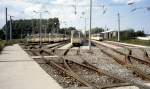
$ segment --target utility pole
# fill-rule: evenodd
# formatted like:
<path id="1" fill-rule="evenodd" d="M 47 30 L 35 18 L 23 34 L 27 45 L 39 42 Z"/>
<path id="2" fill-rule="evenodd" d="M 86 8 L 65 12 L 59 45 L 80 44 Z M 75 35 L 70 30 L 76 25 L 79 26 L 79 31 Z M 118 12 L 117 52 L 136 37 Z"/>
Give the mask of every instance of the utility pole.
<path id="1" fill-rule="evenodd" d="M 57 32 L 57 36 L 58 38 L 59 31 L 58 27 L 56 27 Z"/>
<path id="2" fill-rule="evenodd" d="M 40 46 L 42 46 L 42 35 L 41 37 L 42 33 L 41 34 L 42 30 L 41 32 L 42 29 L 42 25 L 41 27 L 42 23 L 42 20 L 41 19 L 42 15 L 40 11 L 40 35 L 39 33 L 40 37 Z"/>
<path id="3" fill-rule="evenodd" d="M 7 40 L 7 8 L 6 6 L 5 11 L 6 20 L 5 31 L 5 40 Z"/>
<path id="4" fill-rule="evenodd" d="M 46 25 L 44 25 L 45 35 L 45 40 L 46 42 L 47 34 L 46 35 L 47 31 Z"/>
<path id="5" fill-rule="evenodd" d="M 22 29 L 21 31 L 21 41 L 22 39 Z"/>
<path id="6" fill-rule="evenodd" d="M 89 37 L 89 49 L 91 52 L 91 34 L 92 22 L 92 0 L 90 0 L 90 24 Z"/>
<path id="7" fill-rule="evenodd" d="M 23 32 L 22 34 L 23 28 L 21 28 L 21 37 L 20 35 L 22 41 L 22 38 L 23 34 L 22 36 Z M 23 24 L 24 19 L 22 22 Z"/>
<path id="8" fill-rule="evenodd" d="M 39 44 L 41 48 L 42 44 L 42 13 L 47 12 L 49 11 L 42 11 L 36 12 L 38 11 L 34 11 L 32 12 L 39 13 L 40 17 L 40 31 L 39 35 L 40 39 L 40 44 Z"/>
<path id="9" fill-rule="evenodd" d="M 84 26 L 85 32 L 85 39 L 86 37 L 86 19 L 88 18 L 84 17 L 79 17 L 84 19 L 84 23 L 85 27 Z"/>
<path id="10" fill-rule="evenodd" d="M 65 38 L 66 36 L 66 28 L 65 30 Z"/>
<path id="11" fill-rule="evenodd" d="M 85 39 L 86 37 L 86 16 L 85 18 Z"/>
<path id="12" fill-rule="evenodd" d="M 118 12 L 117 16 L 118 14 L 118 42 L 120 42 L 120 13 Z"/>
<path id="13" fill-rule="evenodd" d="M 13 16 L 10 16 L 10 40 L 12 40 L 12 20 L 11 17 Z"/>

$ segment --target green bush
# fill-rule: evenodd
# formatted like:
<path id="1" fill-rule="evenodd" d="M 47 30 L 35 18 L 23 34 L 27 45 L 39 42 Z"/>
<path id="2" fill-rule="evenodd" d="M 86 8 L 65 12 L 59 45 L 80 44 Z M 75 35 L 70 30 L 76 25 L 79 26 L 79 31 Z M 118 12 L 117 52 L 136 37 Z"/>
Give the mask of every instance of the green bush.
<path id="1" fill-rule="evenodd" d="M 146 46 L 150 46 L 150 41 L 142 40 L 135 39 L 132 39 L 128 40 L 124 40 L 120 42 L 130 43 L 133 44 Z"/>
<path id="2" fill-rule="evenodd" d="M 0 40 L 0 53 L 2 51 L 6 44 L 6 41 L 4 41 Z"/>
<path id="3" fill-rule="evenodd" d="M 9 41 L 0 40 L 0 53 L 6 45 L 7 46 L 8 46 L 19 43 L 25 43 L 25 40 L 21 40 L 18 39 Z"/>

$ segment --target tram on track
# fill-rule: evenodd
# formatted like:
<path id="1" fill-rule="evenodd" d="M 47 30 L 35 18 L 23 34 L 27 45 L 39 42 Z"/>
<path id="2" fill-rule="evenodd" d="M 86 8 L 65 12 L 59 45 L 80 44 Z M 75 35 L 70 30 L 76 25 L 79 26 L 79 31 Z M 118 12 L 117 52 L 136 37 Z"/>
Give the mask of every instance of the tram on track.
<path id="1" fill-rule="evenodd" d="M 101 33 L 97 33 L 99 34 L 92 34 L 91 37 L 92 40 L 103 41 L 104 39 L 104 35 Z"/>
<path id="2" fill-rule="evenodd" d="M 76 46 L 80 46 L 82 43 L 81 32 L 79 31 L 74 30 L 72 31 L 71 32 L 71 41 L 72 45 Z"/>
<path id="3" fill-rule="evenodd" d="M 41 41 L 43 43 L 54 43 L 58 42 L 65 41 L 69 40 L 69 37 L 67 37 L 63 34 L 56 34 L 58 35 L 54 34 L 52 35 L 48 34 L 50 35 L 42 36 L 41 39 L 39 35 L 31 35 L 26 37 L 27 41 L 27 42 L 32 43 L 39 43 Z"/>

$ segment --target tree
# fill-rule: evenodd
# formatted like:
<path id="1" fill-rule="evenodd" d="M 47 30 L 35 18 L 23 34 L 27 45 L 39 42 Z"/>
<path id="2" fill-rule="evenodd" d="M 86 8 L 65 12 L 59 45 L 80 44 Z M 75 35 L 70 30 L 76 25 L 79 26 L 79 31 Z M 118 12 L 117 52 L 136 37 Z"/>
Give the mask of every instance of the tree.
<path id="1" fill-rule="evenodd" d="M 91 31 L 92 34 L 103 32 L 105 30 L 103 28 L 95 27 L 97 28 L 92 28 Z"/>
<path id="2" fill-rule="evenodd" d="M 125 40 L 134 39 L 139 36 L 145 36 L 145 35 L 144 31 L 136 31 L 135 33 L 135 30 L 131 28 L 130 29 L 126 29 L 126 30 L 120 32 L 120 36 L 121 40 Z"/>
<path id="3" fill-rule="evenodd" d="M 28 32 L 30 35 L 31 33 L 35 33 L 35 34 L 39 33 L 39 29 L 40 27 L 39 23 L 39 19 L 28 19 L 22 20 L 23 19 L 19 20 L 12 20 L 12 37 L 13 39 L 17 39 L 21 38 L 21 33 L 23 37 L 27 36 Z M 51 18 L 47 19 L 42 19 L 42 26 L 43 28 L 43 25 L 45 25 L 47 29 L 47 32 L 50 33 L 53 31 L 56 32 L 57 29 L 61 29 L 58 27 L 60 26 L 59 21 L 59 19 L 57 18 Z M 7 27 L 8 31 L 6 32 L 8 32 L 8 36 L 7 36 L 9 39 L 9 34 L 10 30 L 9 32 L 10 26 L 9 28 L 10 24 L 9 26 L 10 21 L 8 21 Z M 4 25 L 2 29 L 3 30 L 5 30 L 5 26 L 7 25 Z M 44 29 L 42 28 L 42 32 L 44 32 Z"/>
<path id="4" fill-rule="evenodd" d="M 0 39 L 5 39 L 5 36 L 3 30 L 0 29 Z"/>
<path id="5" fill-rule="evenodd" d="M 74 30 L 78 30 L 74 27 L 70 27 L 68 28 L 62 28 L 58 31 L 62 34 L 71 35 L 71 31 Z"/>
<path id="6" fill-rule="evenodd" d="M 141 37 L 144 36 L 145 36 L 145 35 L 144 31 L 137 31 L 136 33 L 136 37 L 141 36 Z"/>

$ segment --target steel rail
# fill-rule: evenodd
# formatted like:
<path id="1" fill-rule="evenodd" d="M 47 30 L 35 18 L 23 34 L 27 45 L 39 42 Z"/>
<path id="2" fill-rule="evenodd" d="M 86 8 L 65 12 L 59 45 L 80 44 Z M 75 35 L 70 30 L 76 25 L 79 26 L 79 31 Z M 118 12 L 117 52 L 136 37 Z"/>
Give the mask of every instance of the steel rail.
<path id="1" fill-rule="evenodd" d="M 67 76 L 70 76 L 77 80 L 81 83 L 85 85 L 85 86 L 92 87 L 92 86 L 83 80 L 77 75 L 69 70 L 67 70 L 60 66 L 56 63 L 52 61 L 49 61 L 49 64 L 51 64 L 58 68 L 64 72 L 65 72 L 69 75 Z"/>
<path id="2" fill-rule="evenodd" d="M 99 71 L 107 75 L 108 76 L 113 77 L 117 79 L 119 79 L 125 82 L 125 83 L 129 82 L 129 86 L 132 85 L 134 85 L 138 87 L 144 87 L 144 89 L 150 89 L 150 87 L 142 84 L 141 85 L 136 83 L 127 81 L 123 79 L 121 79 L 116 76 L 111 75 L 105 71 L 98 68 L 98 72 Z M 141 76 L 142 74 L 142 78 L 150 79 L 146 77 L 148 76 L 144 76 L 146 75 L 141 72 L 142 71 L 137 70 L 134 72 L 138 73 L 139 71 Z M 131 66 L 128 65 L 124 66 L 129 68 L 130 67 L 134 68 Z M 92 65 L 86 61 L 86 63 L 87 63 L 92 66 L 94 67 L 96 66 Z M 105 85 L 104 88 L 101 89 L 105 89 Z"/>
<path id="3" fill-rule="evenodd" d="M 139 75 L 142 77 L 140 78 L 144 78 L 150 80 L 150 76 L 149 76 L 141 71 L 137 68 L 132 65 L 127 64 L 124 62 L 120 60 L 112 55 L 108 53 L 103 50 L 104 51 L 100 50 L 107 55 L 109 55 L 111 57 L 120 64 L 123 65 L 125 65 L 125 67 L 130 68 L 131 68 L 131 70 L 135 72 Z"/>
<path id="4" fill-rule="evenodd" d="M 119 46 L 127 49 L 130 51 L 132 50 L 130 49 L 129 49 L 129 45 L 121 44 L 117 43 L 119 44 L 111 42 L 104 42 L 106 43 L 110 43 L 110 44 Z M 143 50 L 144 55 L 143 55 L 146 60 L 150 61 L 150 58 L 146 50 L 140 47 L 139 48 L 142 52 Z M 136 46 L 131 46 L 130 47 L 134 47 Z"/>
<path id="5" fill-rule="evenodd" d="M 102 86 L 101 85 L 101 89 L 113 88 L 118 87 L 131 86 L 134 84 L 126 83 L 116 83 L 118 84 L 113 84 Z"/>
<path id="6" fill-rule="evenodd" d="M 56 47 L 57 48 L 64 44 L 68 43 L 65 41 L 66 42 L 61 42 L 55 45 L 48 47 L 49 48 L 55 48 Z"/>
<path id="7" fill-rule="evenodd" d="M 104 45 L 100 44 L 96 42 L 96 44 L 100 45 L 106 48 L 108 48 L 116 52 L 117 53 L 118 53 L 125 56 L 125 57 L 129 57 L 131 61 L 132 59 L 133 61 L 133 59 L 137 61 L 145 64 L 149 66 L 150 66 L 150 61 L 143 60 L 134 56 L 131 56 L 133 55 L 123 53 L 111 47 L 108 47 Z"/>
<path id="8" fill-rule="evenodd" d="M 64 63 L 65 67 L 69 70 L 67 70 L 64 68 L 60 66 L 56 63 L 52 61 L 49 60 L 48 62 L 47 59 L 43 58 L 42 58 L 45 62 L 46 60 L 46 64 L 47 63 L 50 65 L 51 64 L 60 69 L 64 72 L 68 74 L 68 76 L 70 76 L 74 78 L 80 82 L 81 83 L 89 87 L 93 87 L 92 86 L 95 88 L 99 89 L 103 89 L 113 87 L 129 86 L 132 84 L 126 83 L 112 84 L 98 87 L 94 86 L 83 80 L 75 73 L 74 73 L 67 63 L 67 61 L 69 61 L 84 67 L 92 70 L 100 74 L 103 74 L 118 80 L 121 81 L 123 80 L 121 79 L 120 79 L 117 77 L 111 76 L 113 75 L 109 75 L 105 73 L 104 73 L 97 68 L 93 66 L 90 64 L 87 65 L 78 63 L 70 60 L 66 60 L 65 58 Z M 36 55 L 42 55 L 36 52 L 32 52 Z M 91 66 L 88 66 L 89 65 Z"/>
<path id="9" fill-rule="evenodd" d="M 96 72 L 100 75 L 102 74 L 115 79 L 120 81 L 125 82 L 125 81 L 117 77 L 115 77 L 104 72 L 99 70 L 99 68 L 97 68 L 90 64 L 86 62 L 85 64 L 78 63 L 71 60 L 65 60 L 66 62 L 69 61 L 78 65 L 86 68 Z"/>
<path id="10" fill-rule="evenodd" d="M 139 68 L 134 67 L 134 65 L 131 65 L 130 63 L 130 65 L 125 62 L 120 60 L 120 59 L 109 53 L 102 49 L 101 50 L 101 51 L 112 58 L 117 62 L 122 65 L 123 65 L 128 68 L 132 68 L 130 69 L 135 72 L 139 75 L 143 77 L 141 78 L 145 78 L 149 80 L 150 80 L 150 76 L 147 75 L 138 69 Z"/>
<path id="11" fill-rule="evenodd" d="M 84 85 L 89 87 L 93 87 L 91 85 L 84 81 L 85 80 L 80 79 L 80 77 L 71 71 L 66 69 L 62 67 L 56 63 L 50 60 L 48 60 L 44 58 L 42 58 L 48 65 L 52 65 L 51 64 L 58 68 L 64 72 L 68 74 L 68 76 L 70 76 L 77 80 Z M 34 54 L 40 56 L 38 55 L 43 56 L 35 52 L 33 52 Z"/>
<path id="12" fill-rule="evenodd" d="M 64 58 L 63 61 L 64 59 L 64 63 L 68 70 L 72 73 L 78 76 L 80 75 L 78 75 L 72 70 Z M 98 87 L 85 81 L 84 82 L 90 85 L 91 86 L 92 86 L 97 89 L 100 89 L 100 87 Z"/>
<path id="13" fill-rule="evenodd" d="M 98 68 L 90 66 L 83 64 L 75 62 L 74 61 L 65 59 L 64 61 L 66 61 L 66 65 L 68 66 L 68 69 L 72 71 L 72 70 L 69 66 L 67 62 L 68 61 L 69 63 L 69 61 L 83 67 L 87 68 L 100 74 L 103 74 L 112 78 L 116 79 L 120 81 L 121 81 L 123 80 L 116 77 L 112 76 L 111 76 L 102 72 L 99 71 Z M 134 84 L 126 83 L 117 83 L 115 84 L 111 84 L 97 87 L 98 89 L 102 89 L 109 88 L 117 87 L 130 86 Z M 93 85 L 92 84 L 92 86 L 93 86 Z M 96 87 L 96 86 L 95 85 L 95 87 Z"/>

